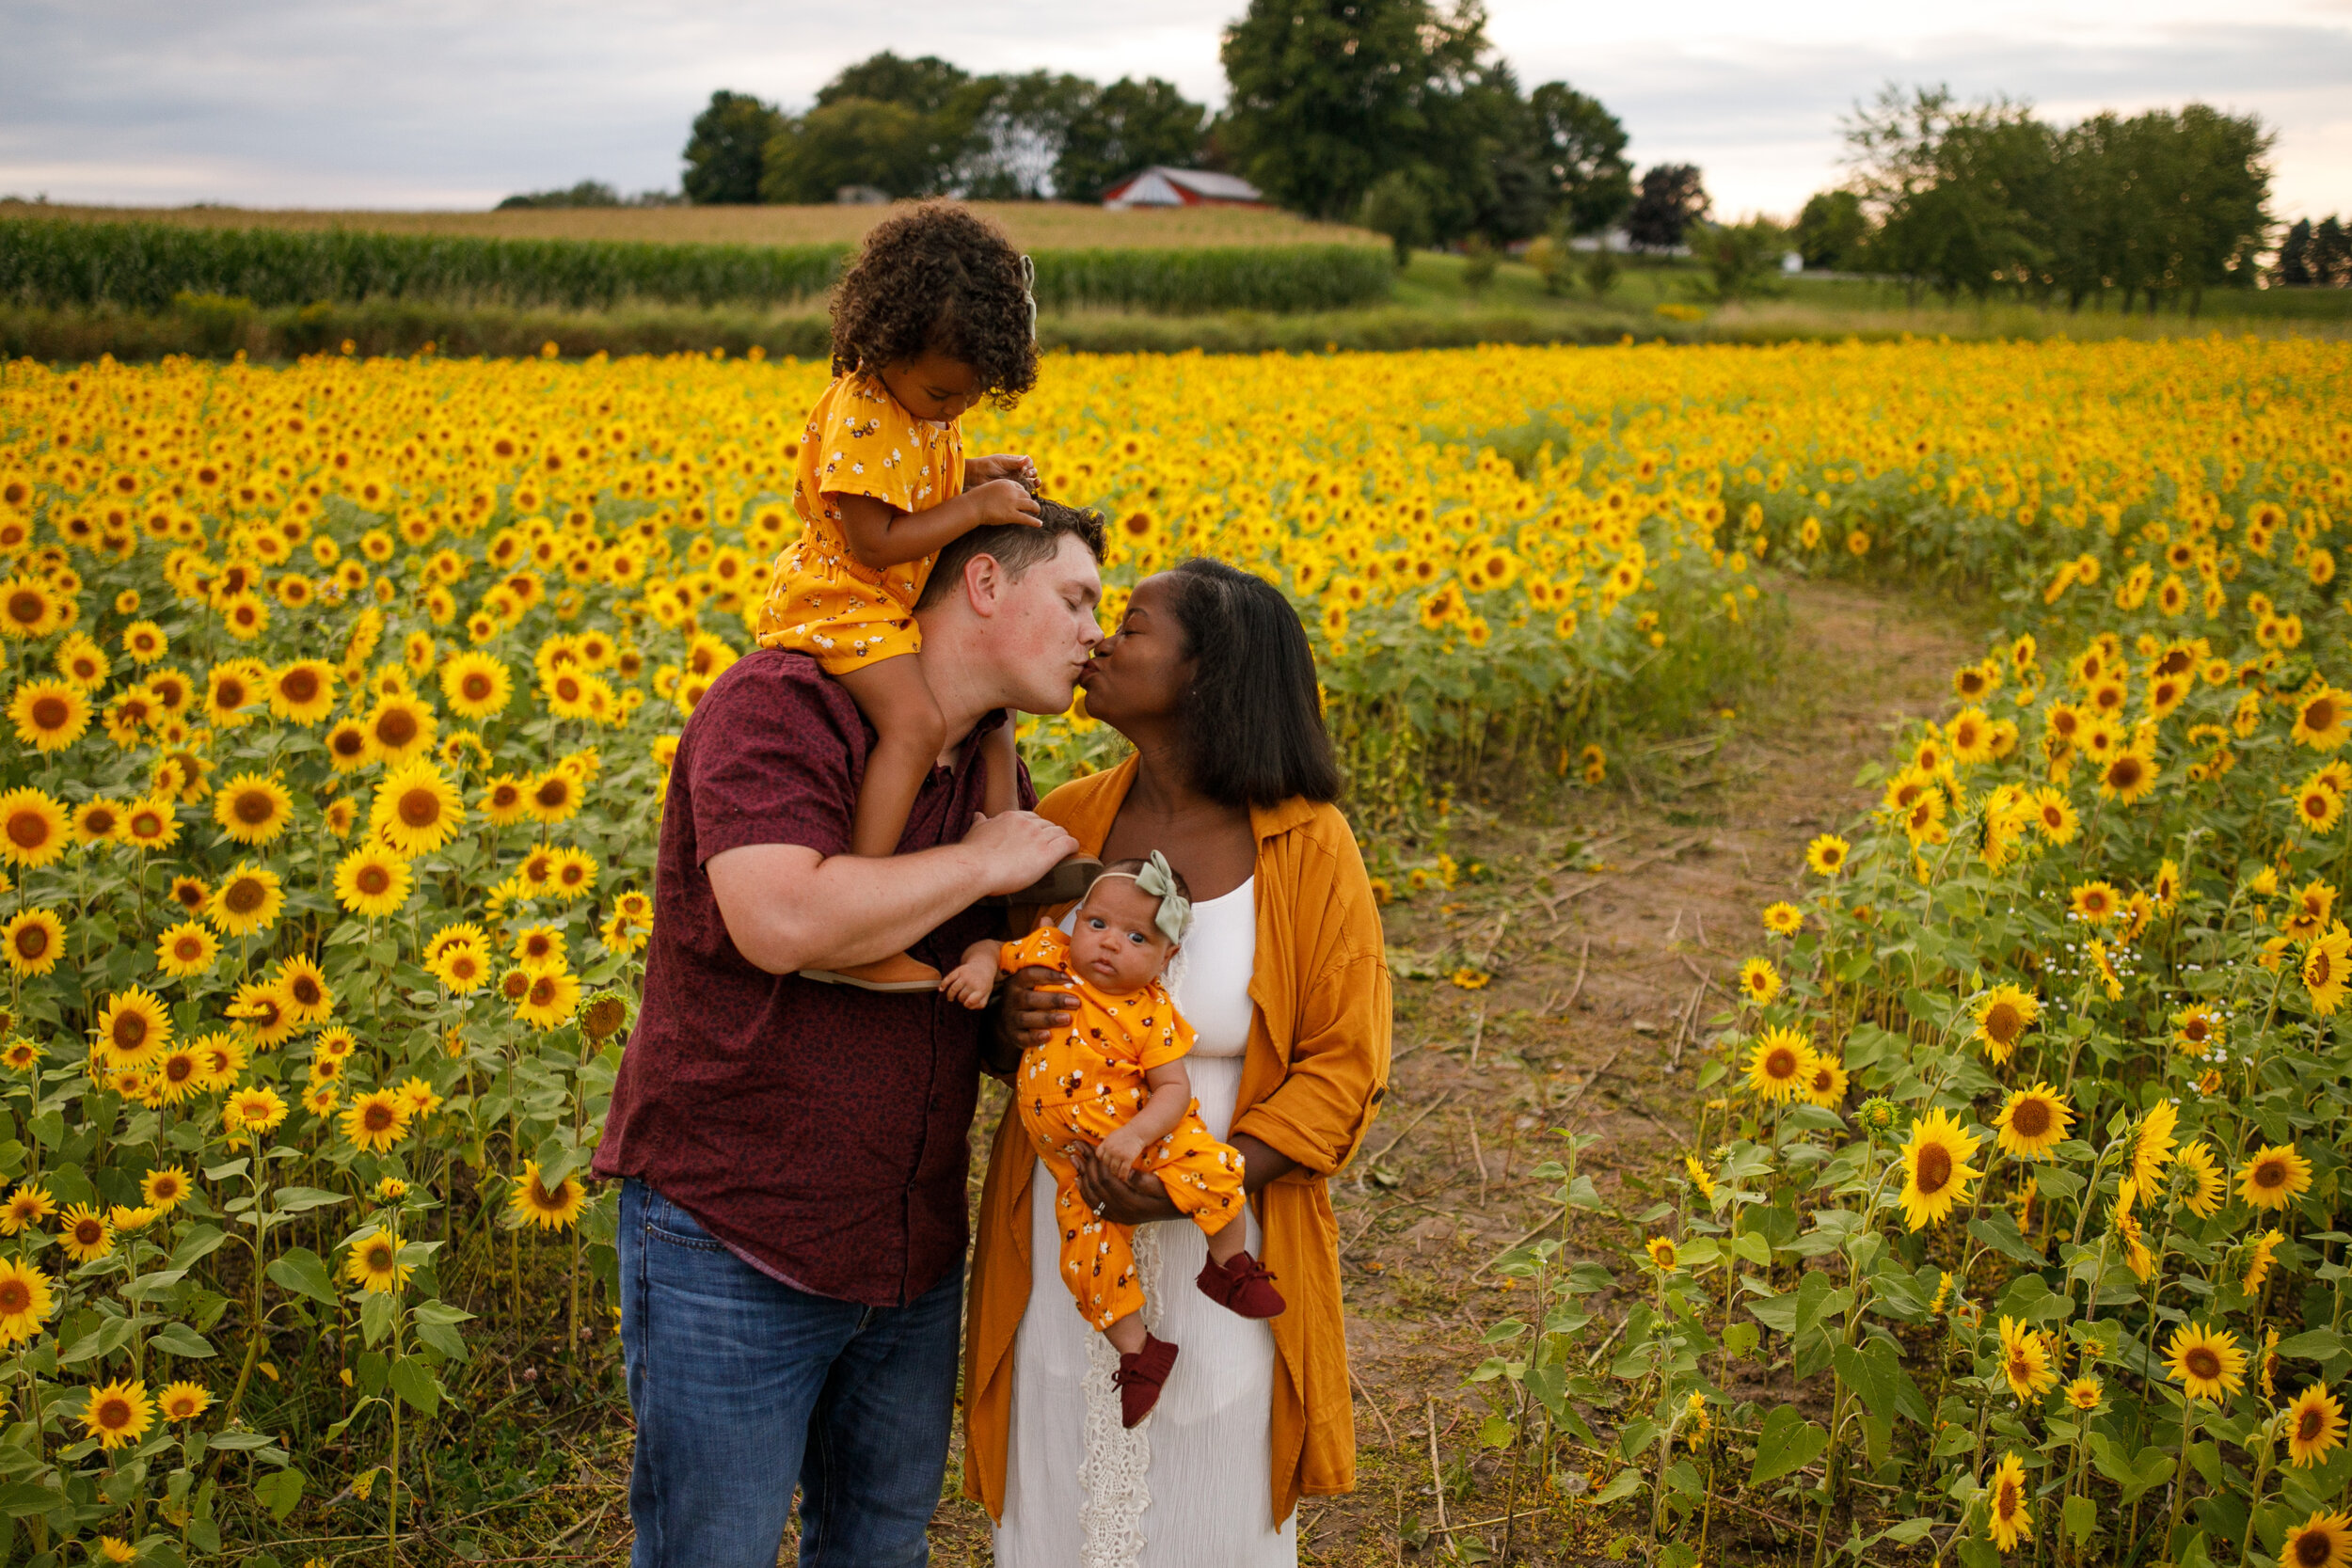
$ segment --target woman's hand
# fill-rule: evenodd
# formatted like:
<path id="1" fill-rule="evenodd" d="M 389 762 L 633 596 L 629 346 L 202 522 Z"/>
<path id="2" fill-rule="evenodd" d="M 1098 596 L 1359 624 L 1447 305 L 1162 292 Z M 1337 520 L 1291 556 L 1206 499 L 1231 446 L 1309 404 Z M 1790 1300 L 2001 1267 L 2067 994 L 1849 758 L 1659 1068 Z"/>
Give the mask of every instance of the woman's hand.
<path id="1" fill-rule="evenodd" d="M 1123 1176 L 1095 1157 L 1093 1150 L 1079 1148 L 1071 1157 L 1081 1197 L 1098 1216 L 1117 1224 L 1131 1226 L 1183 1218 L 1183 1212 L 1167 1197 L 1165 1186 L 1156 1175 Z"/>
<path id="2" fill-rule="evenodd" d="M 1032 965 L 1017 971 L 1009 979 L 1001 999 L 1000 1030 L 1010 1044 L 1023 1052 L 1044 1043 L 1057 1032 L 1067 1029 L 1075 1022 L 1076 1008 L 1068 979 L 1054 969 Z"/>

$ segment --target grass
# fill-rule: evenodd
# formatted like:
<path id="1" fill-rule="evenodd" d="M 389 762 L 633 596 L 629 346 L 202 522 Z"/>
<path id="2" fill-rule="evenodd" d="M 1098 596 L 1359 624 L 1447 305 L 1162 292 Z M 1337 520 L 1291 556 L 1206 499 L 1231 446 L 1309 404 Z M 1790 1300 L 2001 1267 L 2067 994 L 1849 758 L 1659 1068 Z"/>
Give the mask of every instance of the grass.
<path id="1" fill-rule="evenodd" d="M 28 202 L 0 198 L 0 216 L 97 222 L 149 222 L 209 228 L 345 229 L 398 233 L 503 238 L 553 238 L 766 245 L 853 244 L 892 208 L 842 205 L 506 210 L 487 212 L 392 212 L 245 209 L 212 205 L 174 208 L 111 208 Z M 1384 244 L 1363 230 L 1311 221 L 1279 211 L 1232 208 L 1113 211 L 1068 202 L 975 202 L 971 208 L 1001 224 L 1017 244 L 1030 248 L 1184 247 L 1305 244 Z"/>

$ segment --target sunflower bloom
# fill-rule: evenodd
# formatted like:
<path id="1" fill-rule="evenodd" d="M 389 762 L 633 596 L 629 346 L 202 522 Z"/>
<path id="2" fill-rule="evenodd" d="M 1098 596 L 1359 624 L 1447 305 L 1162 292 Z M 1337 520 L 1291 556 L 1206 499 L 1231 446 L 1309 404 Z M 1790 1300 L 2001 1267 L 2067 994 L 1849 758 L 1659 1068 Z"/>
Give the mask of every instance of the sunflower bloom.
<path id="1" fill-rule="evenodd" d="M 2340 923 L 2308 944 L 2300 972 L 2313 1014 L 2323 1017 L 2330 1016 L 2344 1001 L 2347 981 L 2352 981 L 2352 932 Z"/>
<path id="2" fill-rule="evenodd" d="M 114 1065 L 141 1068 L 155 1058 L 170 1042 L 172 1031 L 169 1016 L 161 999 L 144 988 L 135 987 L 126 991 L 113 993 L 95 1025 L 99 1042 L 108 1053 Z"/>
<path id="3" fill-rule="evenodd" d="M 1770 960 L 1760 958 L 1752 958 L 1741 964 L 1738 981 L 1740 993 L 1751 1003 L 1758 1006 L 1769 1005 L 1781 990 L 1782 981 L 1780 975 Z"/>
<path id="4" fill-rule="evenodd" d="M 1938 1107 L 1914 1121 L 1910 1138 L 1900 1152 L 1906 1175 L 1901 1198 L 1907 1229 L 1915 1231 L 1942 1219 L 1966 1197 L 1968 1183 L 1982 1174 L 1966 1164 L 1980 1142 L 1965 1132 L 1962 1125 Z"/>
<path id="5" fill-rule="evenodd" d="M 88 1435 L 97 1439 L 103 1449 L 109 1451 L 135 1442 L 151 1428 L 154 1408 L 142 1382 L 130 1380 L 108 1383 L 91 1390 L 81 1420 Z"/>
<path id="6" fill-rule="evenodd" d="M 410 859 L 437 850 L 456 834 L 466 814 L 461 796 L 434 762 L 418 759 L 396 768 L 377 789 L 371 809 L 371 830 L 401 855 Z"/>
<path id="7" fill-rule="evenodd" d="M 2346 1423 L 2342 1402 L 2329 1393 L 2325 1383 L 2315 1383 L 2297 1394 L 2285 1409 L 2290 1465 L 2302 1468 L 2320 1463 L 2331 1449 L 2343 1444 Z"/>
<path id="8" fill-rule="evenodd" d="M 1994 1122 L 1999 1148 L 2015 1157 L 2031 1160 L 2045 1159 L 2058 1143 L 2064 1139 L 2074 1116 L 2066 1099 L 2043 1082 L 2011 1093 Z"/>
<path id="9" fill-rule="evenodd" d="M 2269 1146 L 2259 1150 L 2240 1170 L 2239 1194 L 2253 1208 L 2274 1211 L 2282 1210 L 2312 1186 L 2312 1164 L 2290 1146 Z"/>
<path id="10" fill-rule="evenodd" d="M 2209 1219 L 2217 1214 L 2227 1196 L 2227 1182 L 2217 1165 L 2212 1149 L 2202 1142 L 2193 1140 L 2180 1148 L 2175 1158 L 2178 1167 L 2188 1173 L 2193 1185 L 2181 1200 L 2197 1217 Z"/>
<path id="11" fill-rule="evenodd" d="M 395 1095 L 380 1089 L 359 1096 L 342 1115 L 342 1125 L 345 1136 L 355 1144 L 373 1152 L 382 1153 L 407 1136 L 411 1118 Z"/>
<path id="12" fill-rule="evenodd" d="M 2174 1331 L 2166 1347 L 2166 1365 L 2171 1376 L 2183 1385 L 2187 1396 L 2217 1403 L 2242 1388 L 2247 1355 L 2229 1331 L 2191 1323 Z"/>
<path id="13" fill-rule="evenodd" d="M 2006 1453 L 1990 1477 L 1986 1495 L 1988 1521 L 1994 1544 L 2002 1552 L 2013 1551 L 2022 1541 L 2032 1538 L 2031 1508 L 2023 1464 L 2017 1453 Z"/>
<path id="14" fill-rule="evenodd" d="M 30 976 L 50 974 L 64 952 L 65 932 L 62 921 L 50 910 L 36 909 L 20 911 L 0 927 L 0 948 L 4 948 L 8 967 L 15 974 Z"/>
<path id="15" fill-rule="evenodd" d="M 1809 1075 L 1815 1053 L 1805 1037 L 1796 1030 L 1773 1025 L 1763 1030 L 1750 1053 L 1747 1069 L 1749 1085 L 1760 1098 L 1774 1102 L 1785 1101 L 1800 1091 Z"/>
<path id="16" fill-rule="evenodd" d="M 174 1422 L 192 1420 L 202 1415 L 212 1402 L 211 1393 L 200 1384 L 183 1381 L 168 1385 L 157 1395 L 157 1407 L 166 1419 Z"/>
<path id="17" fill-rule="evenodd" d="M 2006 1063 L 2022 1037 L 2039 1021 L 2040 1005 L 2035 995 L 2008 984 L 1994 986 L 1979 1002 L 1974 1011 L 1978 1026 L 1973 1037 L 1983 1043 L 1988 1056 L 1996 1064 Z"/>
<path id="18" fill-rule="evenodd" d="M 54 1311 L 53 1281 L 40 1270 L 20 1258 L 0 1259 L 0 1347 L 21 1344 L 40 1334 L 44 1320 Z"/>
<path id="19" fill-rule="evenodd" d="M 62 1214 L 58 1239 L 65 1251 L 76 1262 L 87 1262 L 105 1256 L 114 1249 L 113 1229 L 103 1216 L 88 1206 L 77 1203 L 69 1207 Z"/>
<path id="20" fill-rule="evenodd" d="M 1810 842 L 1805 852 L 1806 865 L 1818 875 L 1834 878 L 1843 869 L 1851 852 L 1851 845 L 1844 838 L 1832 834 L 1821 834 Z"/>
<path id="21" fill-rule="evenodd" d="M 209 911 L 212 923 L 227 936 L 246 936 L 272 927 L 283 908 L 284 900 L 280 880 L 274 871 L 242 863 L 225 877 L 214 894 Z"/>
<path id="22" fill-rule="evenodd" d="M 402 1245 L 397 1234 L 379 1228 L 354 1243 L 346 1264 L 346 1277 L 371 1293 L 386 1293 L 405 1288 L 413 1270 L 398 1262 Z"/>
<path id="23" fill-rule="evenodd" d="M 220 788 L 214 800 L 214 819 L 229 837 L 246 846 L 265 845 L 279 836 L 293 820 L 292 795 L 276 778 L 248 773 L 230 778 Z"/>
<path id="24" fill-rule="evenodd" d="M 2042 1335 L 2020 1321 L 2004 1315 L 1999 1323 L 2003 1374 L 2013 1395 L 2022 1402 L 2032 1402 L 2056 1384 L 2057 1374 L 2051 1365 L 2049 1347 Z"/>
<path id="25" fill-rule="evenodd" d="M 2141 1194 L 2153 1194 L 2161 1174 L 2173 1158 L 2174 1135 L 2179 1113 L 2169 1101 L 2159 1100 L 2145 1114 L 2136 1129 L 2130 1154 L 2133 1179 Z"/>
<path id="26" fill-rule="evenodd" d="M 2348 1568 L 2352 1563 L 2352 1515 L 2313 1512 L 2303 1524 L 2288 1529 L 2279 1558 L 2281 1568 Z"/>
<path id="27" fill-rule="evenodd" d="M 527 1224 L 548 1229 L 566 1229 L 574 1224 L 585 1204 L 584 1188 L 577 1179 L 567 1174 L 552 1190 L 544 1184 L 537 1162 L 526 1161 L 522 1174 L 514 1181 L 509 1197 L 509 1224 L 519 1227 Z"/>
<path id="28" fill-rule="evenodd" d="M 53 863 L 63 854 L 69 844 L 68 816 L 62 805 L 39 788 L 24 787 L 0 795 L 0 858 L 21 867 L 40 867 Z"/>

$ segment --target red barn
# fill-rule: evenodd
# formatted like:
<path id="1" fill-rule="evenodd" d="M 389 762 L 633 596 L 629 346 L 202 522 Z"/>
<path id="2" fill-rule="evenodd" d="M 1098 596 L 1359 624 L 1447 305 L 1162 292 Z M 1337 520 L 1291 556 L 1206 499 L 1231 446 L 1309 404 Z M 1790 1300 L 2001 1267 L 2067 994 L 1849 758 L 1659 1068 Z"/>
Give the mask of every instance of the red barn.
<path id="1" fill-rule="evenodd" d="M 1120 181 L 1105 193 L 1102 205 L 1111 209 L 1144 207 L 1267 207 L 1269 203 L 1250 182 L 1232 175 L 1153 166 Z"/>

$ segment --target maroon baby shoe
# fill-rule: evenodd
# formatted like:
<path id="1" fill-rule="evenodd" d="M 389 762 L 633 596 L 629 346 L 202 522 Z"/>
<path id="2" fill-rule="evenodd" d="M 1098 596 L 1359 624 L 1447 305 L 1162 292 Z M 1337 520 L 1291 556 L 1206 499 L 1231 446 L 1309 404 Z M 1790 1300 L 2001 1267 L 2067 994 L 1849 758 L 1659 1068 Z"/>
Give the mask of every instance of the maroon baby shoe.
<path id="1" fill-rule="evenodd" d="M 1245 1249 L 1222 1266 L 1212 1258 L 1197 1277 L 1197 1287 L 1211 1299 L 1246 1319 L 1268 1319 L 1283 1313 L 1287 1304 L 1273 1283 L 1273 1275 Z"/>
<path id="2" fill-rule="evenodd" d="M 1113 1380 L 1120 1391 L 1123 1427 L 1133 1429 L 1153 1409 L 1178 1355 L 1179 1346 L 1147 1334 L 1142 1351 L 1121 1354 Z"/>

